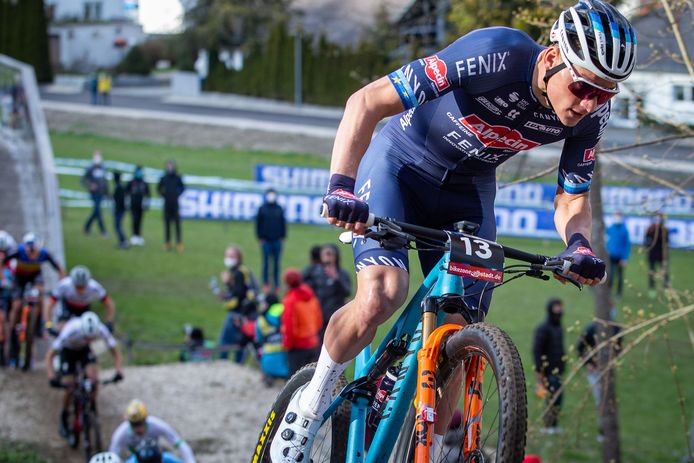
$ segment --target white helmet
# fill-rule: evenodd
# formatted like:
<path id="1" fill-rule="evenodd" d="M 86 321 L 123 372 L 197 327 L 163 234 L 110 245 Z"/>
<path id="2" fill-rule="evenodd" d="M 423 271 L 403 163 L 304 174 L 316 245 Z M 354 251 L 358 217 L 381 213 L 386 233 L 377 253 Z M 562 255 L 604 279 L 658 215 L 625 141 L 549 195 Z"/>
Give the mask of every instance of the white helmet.
<path id="1" fill-rule="evenodd" d="M 561 13 L 551 30 L 550 37 L 551 42 L 558 43 L 563 60 L 569 64 L 580 66 L 594 73 L 599 77 L 615 83 L 624 81 L 629 77 L 635 65 L 637 45 L 635 32 L 627 19 L 611 5 L 600 0 L 580 0 L 578 4 Z"/>
<path id="2" fill-rule="evenodd" d="M 89 463 L 123 463 L 119 456 L 114 453 L 110 452 L 105 452 L 94 455 L 90 458 Z"/>
<path id="3" fill-rule="evenodd" d="M 94 337 L 98 335 L 99 331 L 99 327 L 101 323 L 99 318 L 94 312 L 88 311 L 82 314 L 80 318 L 82 331 L 83 335 L 89 337 Z"/>
<path id="4" fill-rule="evenodd" d="M 4 230 L 0 230 L 0 251 L 6 251 L 13 247 L 14 240 L 10 234 Z"/>
<path id="5" fill-rule="evenodd" d="M 75 286 L 79 288 L 83 288 L 87 286 L 91 277 L 89 269 L 85 266 L 81 265 L 77 265 L 71 269 L 70 274 L 70 278 Z"/>
<path id="6" fill-rule="evenodd" d="M 40 241 L 38 237 L 35 233 L 31 232 L 26 232 L 28 233 L 25 233 L 22 239 L 22 243 L 30 245 L 38 246 L 40 245 Z"/>

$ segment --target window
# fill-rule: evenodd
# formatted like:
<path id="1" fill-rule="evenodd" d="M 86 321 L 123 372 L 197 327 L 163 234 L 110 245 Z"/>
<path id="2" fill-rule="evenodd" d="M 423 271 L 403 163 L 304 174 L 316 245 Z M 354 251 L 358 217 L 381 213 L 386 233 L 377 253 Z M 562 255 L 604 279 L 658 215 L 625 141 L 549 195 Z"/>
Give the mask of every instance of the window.
<path id="1" fill-rule="evenodd" d="M 84 21 L 100 21 L 102 18 L 102 1 L 88 1 L 83 4 L 84 10 Z"/>
<path id="2" fill-rule="evenodd" d="M 694 86 L 688 85 L 673 85 L 673 97 L 674 101 L 694 101 Z"/>

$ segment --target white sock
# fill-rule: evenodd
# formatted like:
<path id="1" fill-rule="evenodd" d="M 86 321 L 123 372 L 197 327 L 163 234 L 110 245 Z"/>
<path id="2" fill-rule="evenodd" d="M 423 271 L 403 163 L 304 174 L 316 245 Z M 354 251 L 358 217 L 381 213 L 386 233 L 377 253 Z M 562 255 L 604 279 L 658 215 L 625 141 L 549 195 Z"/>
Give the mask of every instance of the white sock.
<path id="1" fill-rule="evenodd" d="M 429 459 L 431 463 L 439 461 L 439 457 L 442 450 L 443 444 L 443 435 L 433 434 L 432 439 L 432 445 L 430 450 Z"/>
<path id="2" fill-rule="evenodd" d="M 332 401 L 332 390 L 335 382 L 350 362 L 338 363 L 332 360 L 324 344 L 321 351 L 316 367 L 314 375 L 308 385 L 302 392 L 299 401 L 299 406 L 302 411 L 315 419 L 321 416 L 327 409 Z"/>

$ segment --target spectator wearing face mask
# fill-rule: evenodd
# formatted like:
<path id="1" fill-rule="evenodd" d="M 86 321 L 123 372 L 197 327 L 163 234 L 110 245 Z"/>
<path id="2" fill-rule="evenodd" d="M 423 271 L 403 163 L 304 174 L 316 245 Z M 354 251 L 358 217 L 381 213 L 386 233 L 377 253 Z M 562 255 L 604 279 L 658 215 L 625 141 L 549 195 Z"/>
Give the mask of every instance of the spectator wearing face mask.
<path id="1" fill-rule="evenodd" d="M 265 197 L 265 201 L 259 209 L 256 218 L 256 231 L 257 237 L 260 243 L 263 257 L 262 266 L 262 282 L 264 292 L 277 292 L 280 285 L 279 277 L 280 273 L 280 260 L 282 248 L 282 243 L 286 236 L 286 221 L 283 208 L 277 202 L 278 196 L 276 190 L 271 188 L 266 191 Z M 272 265 L 272 288 L 270 285 L 270 268 Z"/>
<path id="2" fill-rule="evenodd" d="M 182 179 L 176 170 L 176 163 L 172 160 L 166 161 L 166 171 L 159 181 L 157 190 L 164 200 L 164 209 L 163 213 L 164 223 L 164 249 L 168 251 L 171 250 L 170 230 L 173 223 L 175 230 L 176 248 L 178 252 L 183 252 L 183 247 L 181 235 L 181 230 L 179 208 L 179 198 L 185 189 Z"/>
<path id="3" fill-rule="evenodd" d="M 618 212 L 614 215 L 615 221 L 607 230 L 607 244 L 606 244 L 610 262 L 610 268 L 608 274 L 608 283 L 611 290 L 616 279 L 617 285 L 616 293 L 618 297 L 622 297 L 623 288 L 624 272 L 630 255 L 631 245 L 628 231 L 624 223 L 622 214 Z"/>
<path id="4" fill-rule="evenodd" d="M 132 235 L 130 241 L 130 245 L 140 246 L 144 246 L 144 239 L 142 236 L 141 229 L 144 212 L 147 209 L 150 196 L 150 190 L 148 185 L 145 181 L 143 167 L 139 164 L 134 171 L 132 180 L 129 181 L 126 188 L 126 192 L 130 200 L 130 208 L 132 219 Z"/>
<path id="5" fill-rule="evenodd" d="M 227 346 L 237 346 L 235 350 L 235 362 L 244 363 L 244 349 L 246 344 L 253 339 L 247 339 L 241 328 L 249 319 L 256 318 L 256 301 L 257 291 L 254 279 L 250 271 L 243 263 L 243 255 L 239 247 L 231 245 L 226 248 L 224 258 L 224 269 L 220 276 L 223 287 L 219 295 L 224 302 L 224 307 L 227 312 L 218 343 L 220 347 Z M 223 359 L 228 358 L 228 350 L 222 350 L 219 357 Z"/>
<path id="6" fill-rule="evenodd" d="M 106 174 L 106 170 L 103 165 L 102 154 L 97 150 L 93 152 L 92 163 L 85 172 L 81 180 L 82 185 L 88 190 L 93 204 L 92 210 L 84 225 L 83 230 L 85 234 L 91 233 L 91 226 L 95 220 L 102 235 L 107 237 L 107 233 L 101 213 L 101 202 L 108 194 L 108 186 Z"/>
<path id="7" fill-rule="evenodd" d="M 536 389 L 536 395 L 540 398 L 545 398 L 548 404 L 553 402 L 552 407 L 543 415 L 544 423 L 543 432 L 549 434 L 560 432 L 558 425 L 558 416 L 562 401 L 562 395 L 554 397 L 561 387 L 561 379 L 565 366 L 563 332 L 561 321 L 563 313 L 563 301 L 553 298 L 548 301 L 546 306 L 547 314 L 546 319 L 536 327 L 533 343 L 533 355 L 537 382 Z"/>

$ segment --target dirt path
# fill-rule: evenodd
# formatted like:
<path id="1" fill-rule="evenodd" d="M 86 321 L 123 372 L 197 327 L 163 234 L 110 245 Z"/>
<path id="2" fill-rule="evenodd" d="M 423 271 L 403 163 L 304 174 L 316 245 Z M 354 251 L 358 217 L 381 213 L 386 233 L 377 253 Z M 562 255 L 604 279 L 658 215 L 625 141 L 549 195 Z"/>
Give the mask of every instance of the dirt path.
<path id="1" fill-rule="evenodd" d="M 137 397 L 145 401 L 151 414 L 159 416 L 174 426 L 193 449 L 200 463 L 248 462 L 262 422 L 269 407 L 279 390 L 279 385 L 271 388 L 264 387 L 256 370 L 228 363 L 209 363 L 127 367 L 124 382 L 103 389 L 99 399 L 99 404 L 105 442 L 110 441 L 110 435 L 120 421 L 125 406 L 130 399 Z M 43 370 L 26 373 L 0 369 L 0 439 L 28 442 L 52 462 L 83 462 L 79 451 L 71 451 L 57 433 L 57 422 L 60 406 L 61 392 L 49 389 Z M 104 370 L 102 377 L 108 377 L 113 373 Z"/>

